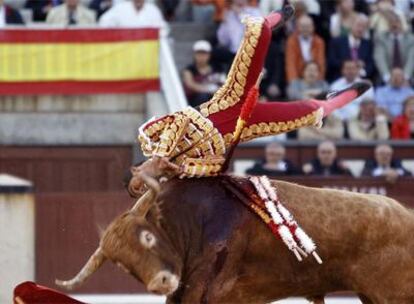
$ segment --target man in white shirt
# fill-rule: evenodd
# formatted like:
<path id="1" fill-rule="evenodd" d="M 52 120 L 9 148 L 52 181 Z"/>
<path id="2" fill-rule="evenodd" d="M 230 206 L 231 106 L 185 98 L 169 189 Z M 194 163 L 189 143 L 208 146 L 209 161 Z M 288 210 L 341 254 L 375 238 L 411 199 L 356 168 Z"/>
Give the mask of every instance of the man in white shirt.
<path id="1" fill-rule="evenodd" d="M 122 2 L 114 6 L 101 16 L 98 24 L 103 27 L 137 27 L 142 28 L 146 27 L 153 28 L 160 28 L 162 36 L 168 34 L 168 27 L 160 11 L 157 6 L 144 0 L 133 0 Z"/>
<path id="2" fill-rule="evenodd" d="M 331 90 L 339 91 L 344 89 L 348 87 L 361 80 L 359 76 L 359 69 L 360 67 L 358 61 L 352 60 L 345 60 L 342 66 L 342 77 L 337 80 L 331 84 Z M 335 114 L 343 120 L 347 120 L 353 118 L 357 116 L 360 104 L 362 100 L 367 99 L 374 100 L 374 91 L 372 87 L 362 95 L 344 107 L 335 111 Z"/>
<path id="3" fill-rule="evenodd" d="M 298 19 L 297 22 L 297 27 L 299 35 L 298 37 L 302 56 L 305 62 L 313 61 L 311 49 L 312 45 L 312 41 L 314 32 L 314 25 L 312 19 L 308 16 L 302 16 L 304 17 Z"/>
<path id="4" fill-rule="evenodd" d="M 233 54 L 237 52 L 244 35 L 245 27 L 242 21 L 247 16 L 261 16 L 260 10 L 258 8 L 250 6 L 247 0 L 236 0 L 238 1 L 233 1 L 231 5 L 224 15 L 224 18 L 218 29 L 217 33 L 217 37 L 219 44 Z"/>

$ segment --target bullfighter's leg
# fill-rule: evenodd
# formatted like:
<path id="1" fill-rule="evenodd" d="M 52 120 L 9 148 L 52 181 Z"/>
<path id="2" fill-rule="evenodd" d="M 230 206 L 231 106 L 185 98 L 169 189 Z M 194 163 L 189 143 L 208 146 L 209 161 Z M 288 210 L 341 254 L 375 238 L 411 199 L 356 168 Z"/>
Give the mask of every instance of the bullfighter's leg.
<path id="1" fill-rule="evenodd" d="M 247 126 L 243 131 L 241 138 L 241 142 L 245 142 L 258 137 L 274 135 L 294 130 L 301 127 L 318 125 L 322 118 L 327 116 L 336 109 L 342 107 L 361 95 L 370 88 L 370 84 L 363 82 L 359 82 L 344 90 L 330 94 L 326 100 L 314 100 L 316 99 L 286 102 L 272 102 L 260 103 L 256 105 L 250 118 Z M 230 126 L 235 126 L 237 119 L 236 114 L 232 120 L 228 119 L 226 129 L 233 130 Z M 232 133 L 223 133 L 226 144 L 230 143 L 233 135 Z"/>
<path id="2" fill-rule="evenodd" d="M 240 111 L 241 104 L 245 101 L 248 92 L 255 84 L 259 75 L 262 71 L 270 42 L 273 30 L 279 28 L 293 15 L 294 11 L 292 6 L 287 5 L 282 10 L 273 12 L 265 18 L 246 17 L 246 28 L 244 37 L 234 59 L 226 80 L 224 84 L 213 96 L 211 100 L 200 105 L 200 112 L 205 116 L 211 119 L 216 120 L 217 113 L 222 113 L 224 111 L 229 111 L 227 117 L 232 116 Z"/>

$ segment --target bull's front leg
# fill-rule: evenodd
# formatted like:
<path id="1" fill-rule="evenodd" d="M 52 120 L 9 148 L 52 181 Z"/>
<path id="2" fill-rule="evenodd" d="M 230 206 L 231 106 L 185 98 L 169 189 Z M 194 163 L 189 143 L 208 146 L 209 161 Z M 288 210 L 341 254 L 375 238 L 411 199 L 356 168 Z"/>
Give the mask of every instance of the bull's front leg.
<path id="1" fill-rule="evenodd" d="M 193 277 L 191 280 L 188 280 L 189 283 L 184 282 L 180 283 L 179 289 L 171 295 L 167 297 L 166 304 L 206 304 L 208 303 L 206 291 L 206 287 L 204 277 L 200 275 L 197 279 Z"/>
<path id="2" fill-rule="evenodd" d="M 180 285 L 179 289 L 172 295 L 167 298 L 167 304 L 198 304 L 217 303 L 216 299 L 217 297 L 217 288 L 214 288 L 216 282 L 215 281 L 222 269 L 227 257 L 227 248 L 225 243 L 217 243 L 209 247 L 199 260 L 195 261 L 193 265 L 197 265 L 189 271 L 190 275 L 184 275 L 184 278 Z"/>

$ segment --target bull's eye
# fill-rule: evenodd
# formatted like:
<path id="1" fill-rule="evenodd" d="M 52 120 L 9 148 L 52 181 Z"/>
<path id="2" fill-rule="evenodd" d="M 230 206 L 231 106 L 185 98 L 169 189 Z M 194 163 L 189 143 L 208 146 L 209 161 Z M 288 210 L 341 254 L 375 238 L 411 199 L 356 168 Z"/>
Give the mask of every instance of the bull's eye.
<path id="1" fill-rule="evenodd" d="M 146 230 L 143 230 L 140 234 L 140 241 L 143 246 L 147 248 L 150 248 L 154 246 L 156 241 L 156 239 L 154 235 L 150 232 Z"/>

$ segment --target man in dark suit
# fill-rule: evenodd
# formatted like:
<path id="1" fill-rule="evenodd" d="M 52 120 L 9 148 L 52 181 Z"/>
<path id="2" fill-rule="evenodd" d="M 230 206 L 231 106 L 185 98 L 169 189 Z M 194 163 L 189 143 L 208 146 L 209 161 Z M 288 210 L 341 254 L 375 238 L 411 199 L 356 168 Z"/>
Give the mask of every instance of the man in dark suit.
<path id="1" fill-rule="evenodd" d="M 251 168 L 246 171 L 247 174 L 254 175 L 265 175 L 269 177 L 273 177 L 285 175 L 291 175 L 298 174 L 298 170 L 294 166 L 289 160 L 285 159 L 286 151 L 284 147 L 279 143 L 274 142 L 267 145 L 265 151 L 265 160 L 257 163 Z"/>
<path id="2" fill-rule="evenodd" d="M 362 174 L 362 176 L 366 176 L 379 177 L 383 176 L 387 181 L 391 182 L 395 182 L 399 176 L 411 176 L 412 174 L 402 166 L 401 161 L 393 158 L 393 150 L 391 146 L 387 144 L 380 144 L 375 148 L 374 159 L 366 161 Z"/>
<path id="3" fill-rule="evenodd" d="M 304 174 L 309 175 L 328 176 L 343 175 L 352 176 L 350 171 L 341 161 L 337 159 L 337 152 L 335 144 L 331 141 L 324 141 L 319 144 L 317 148 L 317 158 L 308 163 L 303 166 L 303 170 Z"/>
<path id="4" fill-rule="evenodd" d="M 4 0 L 0 0 L 0 28 L 5 26 L 8 25 L 20 25 L 24 24 L 23 18 L 22 17 L 18 11 L 4 4 Z"/>
<path id="5" fill-rule="evenodd" d="M 327 77 L 333 81 L 340 77 L 340 73 L 343 62 L 350 59 L 359 62 L 360 70 L 360 77 L 371 77 L 374 72 L 374 65 L 372 55 L 372 44 L 370 40 L 363 37 L 368 27 L 368 18 L 364 15 L 358 15 L 358 16 L 352 26 L 350 34 L 347 36 L 342 36 L 331 40 L 328 55 L 328 70 L 331 74 Z"/>
<path id="6" fill-rule="evenodd" d="M 33 14 L 33 21 L 40 22 L 44 22 L 49 11 L 55 6 L 59 5 L 63 3 L 63 0 L 27 0 L 25 6 L 25 8 L 32 10 Z"/>

